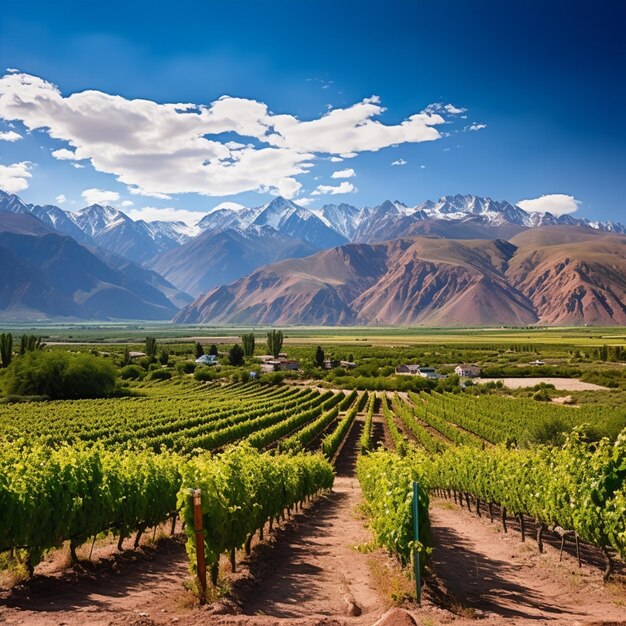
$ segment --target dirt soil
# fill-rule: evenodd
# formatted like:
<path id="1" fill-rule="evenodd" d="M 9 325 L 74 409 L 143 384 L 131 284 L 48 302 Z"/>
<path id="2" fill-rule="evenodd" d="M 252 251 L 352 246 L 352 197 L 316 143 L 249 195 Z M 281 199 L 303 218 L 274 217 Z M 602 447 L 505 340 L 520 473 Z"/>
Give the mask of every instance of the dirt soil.
<path id="1" fill-rule="evenodd" d="M 150 626 L 166 624 L 226 626 L 350 626 L 372 626 L 392 604 L 391 590 L 405 594 L 413 584 L 397 569 L 393 560 L 378 550 L 364 549 L 372 539 L 357 509 L 362 497 L 354 472 L 356 445 L 363 422 L 357 421 L 337 462 L 337 478 L 332 492 L 313 503 L 278 528 L 262 543 L 255 543 L 251 557 L 240 556 L 236 574 L 227 573 L 226 560 L 222 565 L 226 592 L 222 600 L 200 608 L 184 585 L 189 582 L 188 565 L 182 538 L 166 540 L 117 554 L 112 543 L 100 549 L 97 563 L 71 568 L 56 567 L 54 561 L 40 565 L 34 578 L 0 594 L 0 623 L 51 626 Z M 620 583 L 602 585 L 600 564 L 585 565 L 580 571 L 570 553 L 559 564 L 558 551 L 548 544 L 544 554 L 538 554 L 533 538 L 522 544 L 514 527 L 505 535 L 498 523 L 471 514 L 448 501 L 433 499 L 431 510 L 433 550 L 423 609 L 405 604 L 419 625 L 453 624 L 463 626 L 479 622 L 495 626 L 526 624 L 575 625 L 626 624 L 626 588 Z M 377 422 L 379 438 L 385 435 Z"/>

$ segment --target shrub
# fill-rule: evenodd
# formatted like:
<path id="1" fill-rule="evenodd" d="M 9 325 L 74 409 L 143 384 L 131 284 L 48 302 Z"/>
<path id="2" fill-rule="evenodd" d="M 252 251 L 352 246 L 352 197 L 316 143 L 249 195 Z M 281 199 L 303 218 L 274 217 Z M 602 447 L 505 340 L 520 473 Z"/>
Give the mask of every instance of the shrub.
<path id="1" fill-rule="evenodd" d="M 96 398 L 110 395 L 116 390 L 117 370 L 112 363 L 87 353 L 75 354 L 57 351 L 50 352 L 38 351 L 31 351 L 14 360 L 6 371 L 3 380 L 7 395 L 41 395 L 56 399 Z"/>
<path id="2" fill-rule="evenodd" d="M 165 370 L 162 369 L 153 371 L 149 375 L 149 380 L 157 380 L 155 381 L 164 380 L 168 380 L 172 378 L 172 372 Z"/>
<path id="3" fill-rule="evenodd" d="M 193 374 L 196 369 L 196 364 L 190 361 L 183 361 L 176 364 L 176 370 L 181 374 Z"/>
<path id="4" fill-rule="evenodd" d="M 282 383 L 284 379 L 284 372 L 272 372 L 270 373 L 266 373 L 261 375 L 259 380 L 262 383 L 274 385 L 277 385 Z"/>
<path id="5" fill-rule="evenodd" d="M 141 380 L 145 374 L 144 369 L 137 365 L 127 365 L 120 370 L 120 378 L 127 380 Z"/>
<path id="6" fill-rule="evenodd" d="M 221 374 L 216 370 L 206 367 L 202 367 L 195 370 L 194 378 L 199 381 L 210 381 L 219 378 Z"/>

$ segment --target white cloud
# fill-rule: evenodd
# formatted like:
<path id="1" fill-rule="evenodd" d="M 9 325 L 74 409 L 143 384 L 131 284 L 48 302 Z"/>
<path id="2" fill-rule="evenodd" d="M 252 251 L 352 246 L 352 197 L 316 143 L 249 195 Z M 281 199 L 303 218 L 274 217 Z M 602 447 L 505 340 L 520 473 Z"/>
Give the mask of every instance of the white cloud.
<path id="1" fill-rule="evenodd" d="M 473 131 L 478 131 L 483 129 L 487 127 L 487 125 L 483 123 L 473 123 L 472 125 L 468 126 L 466 130 Z"/>
<path id="2" fill-rule="evenodd" d="M 392 166 L 403 166 L 407 164 L 407 161 L 401 158 L 401 159 L 396 160 L 391 163 Z"/>
<path id="3" fill-rule="evenodd" d="M 68 143 L 71 149 L 63 148 L 56 152 L 69 159 L 72 152 L 77 160 L 88 159 L 97 171 L 112 174 L 136 195 L 163 198 L 179 193 L 196 193 L 212 196 L 228 195 L 251 190 L 268 191 L 294 198 L 302 187 L 297 178 L 310 170 L 315 159 L 325 155 L 351 159 L 361 151 L 376 151 L 392 145 L 436 140 L 442 136 L 436 127 L 445 123 L 446 110 L 417 112 L 397 124 L 384 124 L 377 119 L 385 110 L 376 95 L 342 109 L 334 109 L 315 119 L 302 121 L 290 114 L 272 114 L 266 104 L 250 99 L 224 96 L 207 105 L 182 103 L 162 104 L 144 99 L 128 99 L 94 90 L 81 91 L 65 97 L 56 86 L 40 78 L 20 72 L 0 77 L 0 119 L 21 121 L 29 131 L 40 129 L 52 138 Z M 222 141 L 221 133 L 237 134 L 244 141 Z"/>
<path id="4" fill-rule="evenodd" d="M 5 132 L 0 132 L 0 141 L 4 141 L 13 142 L 17 141 L 22 138 L 22 135 L 14 131 L 7 131 Z"/>
<path id="5" fill-rule="evenodd" d="M 300 205 L 305 207 L 310 205 L 314 200 L 313 198 L 303 197 L 295 200 L 296 204 Z"/>
<path id="6" fill-rule="evenodd" d="M 342 181 L 339 186 L 324 185 L 320 185 L 311 193 L 314 195 L 331 194 L 331 195 L 347 193 L 355 192 L 356 190 L 353 184 L 347 181 Z"/>
<path id="7" fill-rule="evenodd" d="M 72 161 L 77 159 L 76 153 L 73 151 L 64 148 L 62 149 L 54 150 L 51 154 L 54 159 L 61 160 L 72 160 Z"/>
<path id="8" fill-rule="evenodd" d="M 55 202 L 58 204 L 62 204 L 66 202 L 67 199 L 65 195 L 64 194 L 60 194 L 55 198 Z"/>
<path id="9" fill-rule="evenodd" d="M 131 194 L 146 197 L 150 197 L 160 199 L 170 200 L 171 196 L 167 195 L 167 194 L 155 191 L 147 191 L 140 188 L 134 187 L 128 187 L 128 189 Z"/>
<path id="10" fill-rule="evenodd" d="M 332 162 L 342 162 L 344 159 L 341 157 L 333 156 L 328 159 Z"/>
<path id="11" fill-rule="evenodd" d="M 10 73 L 15 73 L 19 72 L 19 70 L 15 68 L 6 68 L 6 72 L 12 74 Z"/>
<path id="12" fill-rule="evenodd" d="M 443 106 L 444 110 L 450 114 L 455 115 L 457 115 L 463 113 L 467 111 L 467 109 L 463 108 L 458 108 L 451 104 L 447 104 Z"/>
<path id="13" fill-rule="evenodd" d="M 8 165 L 0 165 L 0 189 L 13 194 L 18 193 L 28 188 L 29 184 L 28 179 L 32 176 L 29 170 L 33 164 L 27 161 L 15 163 Z"/>
<path id="14" fill-rule="evenodd" d="M 84 165 L 77 163 L 73 163 L 71 164 L 74 168 L 79 169 L 84 169 Z"/>
<path id="15" fill-rule="evenodd" d="M 134 202 L 130 200 L 125 200 L 120 203 L 121 208 L 122 207 L 127 207 L 134 206 Z"/>
<path id="16" fill-rule="evenodd" d="M 148 207 L 137 208 L 126 211 L 126 213 L 132 220 L 144 220 L 149 222 L 156 221 L 163 221 L 170 222 L 181 221 L 193 226 L 204 217 L 205 213 L 183 209 L 169 208 L 159 208 L 147 206 Z"/>
<path id="17" fill-rule="evenodd" d="M 238 211 L 248 208 L 239 203 L 230 201 L 225 201 L 218 204 L 212 208 L 209 212 L 210 213 L 220 210 L 224 209 Z"/>
<path id="18" fill-rule="evenodd" d="M 422 164 L 421 166 L 420 164 L 420 169 L 425 169 L 426 167 L 426 166 Z"/>
<path id="19" fill-rule="evenodd" d="M 119 193 L 112 191 L 103 190 L 95 188 L 90 188 L 83 191 L 81 195 L 88 205 L 97 204 L 107 204 L 119 200 Z"/>
<path id="20" fill-rule="evenodd" d="M 547 194 L 534 199 L 521 200 L 515 204 L 527 212 L 548 212 L 556 216 L 564 215 L 575 212 L 581 203 L 580 201 L 576 200 L 574 196 L 562 194 Z"/>
<path id="21" fill-rule="evenodd" d="M 355 176 L 355 170 L 351 168 L 346 168 L 348 169 L 340 170 L 336 171 L 332 173 L 331 178 L 336 179 L 341 179 L 350 178 Z"/>

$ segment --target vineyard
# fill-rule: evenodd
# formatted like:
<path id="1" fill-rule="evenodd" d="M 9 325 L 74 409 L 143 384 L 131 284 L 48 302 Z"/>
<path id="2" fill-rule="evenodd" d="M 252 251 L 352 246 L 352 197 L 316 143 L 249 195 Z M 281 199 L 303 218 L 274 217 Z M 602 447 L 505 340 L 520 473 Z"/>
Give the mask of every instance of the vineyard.
<path id="1" fill-rule="evenodd" d="M 524 541 L 528 517 L 536 526 L 538 547 L 542 551 L 542 535 L 548 529 L 556 530 L 562 538 L 569 536 L 598 547 L 605 558 L 605 579 L 612 574 L 614 556 L 626 558 L 626 430 L 613 443 L 606 437 L 596 443 L 586 441 L 581 424 L 608 418 L 600 409 L 574 410 L 565 407 L 540 405 L 536 402 L 492 397 L 461 396 L 452 394 L 408 394 L 404 400 L 396 393 L 391 399 L 383 398 L 382 412 L 395 452 L 375 452 L 359 460 L 358 474 L 372 519 L 372 527 L 380 542 L 406 563 L 411 545 L 410 484 L 415 480 L 425 489 L 469 506 L 471 496 L 479 515 L 483 503 L 493 518 L 493 506 L 499 507 L 505 532 L 507 514 L 518 520 Z M 543 427 L 556 417 L 570 432 L 562 446 L 536 446 L 517 448 L 516 442 L 526 442 L 533 429 Z M 428 508 L 420 498 L 424 516 Z"/>
<path id="2" fill-rule="evenodd" d="M 187 381 L 176 383 L 137 385 L 135 397 L 101 400 L 42 402 L 2 405 L 0 421 L 4 434 L 0 449 L 1 551 L 10 551 L 23 561 L 30 574 L 45 552 L 69 542 L 74 561 L 77 547 L 102 533 L 114 533 L 120 546 L 134 532 L 136 546 L 146 529 L 188 514 L 189 488 L 202 488 L 207 491 L 203 504 L 207 558 L 213 566 L 220 554 L 242 546 L 248 537 L 284 511 L 332 485 L 332 468 L 322 455 L 301 454 L 306 448 L 321 449 L 311 444 L 324 434 L 324 453 L 331 459 L 367 395 L 320 392 L 309 389 L 243 384 L 211 385 Z M 262 450 L 288 451 L 296 456 L 271 455 Z M 222 448 L 232 443 L 240 444 L 221 453 Z M 229 530 L 218 537 L 217 528 Z"/>
<path id="3" fill-rule="evenodd" d="M 500 519 L 506 532 L 513 522 L 524 536 L 536 534 L 539 551 L 548 532 L 598 548 L 605 560 L 605 578 L 613 573 L 616 560 L 626 558 L 626 435 L 590 441 L 590 423 L 605 432 L 623 419 L 622 409 L 590 406 L 574 409 L 522 398 L 431 392 L 342 392 L 299 386 L 197 381 L 188 376 L 167 381 L 134 383 L 131 396 L 103 399 L 0 404 L 0 550 L 30 573 L 51 551 L 67 545 L 72 562 L 79 562 L 77 550 L 103 537 L 115 537 L 120 550 L 126 541 L 137 547 L 149 528 L 176 528 L 182 521 L 191 571 L 196 572 L 197 519 L 191 494 L 200 489 L 203 548 L 213 590 L 218 588 L 220 557 L 226 556 L 234 571 L 238 549 L 249 555 L 254 537 L 261 542 L 284 518 L 332 487 L 338 458 L 354 454 L 358 479 L 374 540 L 406 570 L 416 554 L 423 568 L 433 551 L 428 507 L 438 498 L 449 498 L 478 514 Z M 418 483 L 419 541 L 413 539 L 413 481 Z M 555 434 L 564 439 L 556 445 L 538 445 L 537 433 Z"/>

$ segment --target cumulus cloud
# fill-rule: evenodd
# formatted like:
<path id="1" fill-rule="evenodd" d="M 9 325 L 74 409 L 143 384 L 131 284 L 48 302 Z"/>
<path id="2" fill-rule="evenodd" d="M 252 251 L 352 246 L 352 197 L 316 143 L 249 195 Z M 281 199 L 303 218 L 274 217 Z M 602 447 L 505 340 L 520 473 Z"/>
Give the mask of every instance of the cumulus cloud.
<path id="1" fill-rule="evenodd" d="M 77 169 L 83 169 L 84 167 L 85 166 L 79 163 L 72 163 L 72 166 Z"/>
<path id="2" fill-rule="evenodd" d="M 120 203 L 120 206 L 125 208 L 127 207 L 134 206 L 134 202 L 130 200 L 125 200 Z"/>
<path id="3" fill-rule="evenodd" d="M 194 225 L 204 217 L 205 213 L 183 209 L 171 208 L 159 208 L 147 206 L 141 208 L 137 208 L 126 211 L 127 215 L 133 220 L 158 221 L 173 222 L 180 221 L 190 225 Z"/>
<path id="4" fill-rule="evenodd" d="M 29 171 L 33 164 L 27 161 L 23 161 L 7 165 L 0 165 L 0 189 L 10 193 L 18 193 L 28 188 L 29 184 L 29 179 L 32 175 Z"/>
<path id="5" fill-rule="evenodd" d="M 435 111 L 428 108 L 412 115 L 397 124 L 383 124 L 378 118 L 385 110 L 376 95 L 344 108 L 331 110 L 318 118 L 303 121 L 290 114 L 273 114 L 266 104 L 250 99 L 224 96 L 208 104 L 171 103 L 161 104 L 145 99 L 128 99 L 94 90 L 82 91 L 66 96 L 52 83 L 29 74 L 15 73 L 0 77 L 0 119 L 21 121 L 29 131 L 40 129 L 66 145 L 55 158 L 88 159 L 96 170 L 114 175 L 136 195 L 164 198 L 172 194 L 193 192 L 210 196 L 228 195 L 251 190 L 266 191 L 294 197 L 302 187 L 297 176 L 309 172 L 316 158 L 325 155 L 337 158 L 352 158 L 362 151 L 376 151 L 392 145 L 438 140 L 441 136 L 437 128 L 450 113 L 444 106 Z M 223 133 L 231 133 L 228 143 L 219 136 Z M 232 133 L 243 140 L 233 142 Z"/>
<path id="6" fill-rule="evenodd" d="M 576 200 L 574 196 L 563 194 L 547 194 L 534 199 L 521 200 L 515 204 L 527 212 L 537 212 L 541 213 L 548 212 L 556 216 L 568 214 L 575 212 L 581 203 L 580 201 Z"/>
<path id="7" fill-rule="evenodd" d="M 67 199 L 65 195 L 64 194 L 60 194 L 55 198 L 55 202 L 58 204 L 62 204 L 66 202 Z"/>
<path id="8" fill-rule="evenodd" d="M 54 150 L 51 154 L 54 159 L 61 160 L 72 160 L 72 161 L 77 159 L 76 153 L 73 151 L 64 148 L 62 149 Z"/>
<path id="9" fill-rule="evenodd" d="M 487 127 L 487 125 L 483 123 L 474 123 L 472 124 L 466 128 L 466 130 L 473 131 L 478 131 L 483 129 Z"/>
<path id="10" fill-rule="evenodd" d="M 350 178 L 355 176 L 355 170 L 351 168 L 346 168 L 348 169 L 340 170 L 336 171 L 332 173 L 331 178 L 336 179 L 341 179 Z"/>
<path id="11" fill-rule="evenodd" d="M 311 193 L 314 195 L 331 194 L 331 195 L 347 193 L 355 192 L 356 190 L 355 186 L 351 183 L 347 181 L 342 181 L 338 186 L 326 185 L 320 185 Z"/>
<path id="12" fill-rule="evenodd" d="M 407 161 L 401 158 L 401 159 L 396 160 L 391 163 L 392 166 L 403 166 L 407 164 Z"/>
<path id="13" fill-rule="evenodd" d="M 103 190 L 95 188 L 90 188 L 85 190 L 81 194 L 82 198 L 90 205 L 95 204 L 107 204 L 119 200 L 119 193 L 112 191 Z"/>
<path id="14" fill-rule="evenodd" d="M 328 159 L 332 162 L 342 162 L 344 159 L 341 157 L 335 156 L 333 156 Z"/>
<path id="15" fill-rule="evenodd" d="M 17 141 L 22 138 L 22 135 L 14 131 L 8 131 L 4 132 L 0 132 L 0 141 L 14 142 Z"/>
<path id="16" fill-rule="evenodd" d="M 304 207 L 308 206 L 314 201 L 313 198 L 303 197 L 295 200 L 295 202 L 299 205 Z"/>

